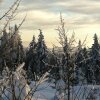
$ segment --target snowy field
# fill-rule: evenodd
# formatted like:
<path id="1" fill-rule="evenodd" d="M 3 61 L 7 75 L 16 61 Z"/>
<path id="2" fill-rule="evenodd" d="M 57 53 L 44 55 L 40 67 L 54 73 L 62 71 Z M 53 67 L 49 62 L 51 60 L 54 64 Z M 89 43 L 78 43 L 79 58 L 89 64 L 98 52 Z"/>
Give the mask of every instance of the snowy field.
<path id="1" fill-rule="evenodd" d="M 12 82 L 14 86 L 15 92 L 15 97 L 18 98 L 20 94 L 20 98 L 22 98 L 17 100 L 29 100 L 31 99 L 26 99 L 25 99 L 28 94 L 29 94 L 30 90 L 32 90 L 29 96 L 29 98 L 30 98 L 31 95 L 32 99 L 31 100 L 67 100 L 67 94 L 65 96 L 64 92 L 63 90 L 60 94 L 63 95 L 64 93 L 65 97 L 65 99 L 57 99 L 57 97 L 60 97 L 59 93 L 59 91 L 57 91 L 57 88 L 59 88 L 59 86 L 64 87 L 64 81 L 60 80 L 56 82 L 58 82 L 58 86 L 53 83 L 54 82 L 47 82 L 49 81 L 45 80 L 45 76 L 48 74 L 44 75 L 43 81 L 37 82 L 31 81 L 30 85 L 28 85 L 26 80 L 24 76 L 22 75 L 23 69 L 22 69 L 24 64 L 24 62 L 22 65 L 17 68 L 16 72 L 13 73 L 13 80 Z M 76 86 L 70 87 L 70 97 L 71 99 L 69 100 L 100 100 L 100 85 L 80 85 Z M 4 100 L 13 100 L 12 97 L 12 89 L 13 89 L 11 84 L 8 83 L 10 82 L 8 76 L 9 75 L 4 74 L 3 79 L 1 76 L 0 83 L 1 85 L 0 90 L 4 90 L 1 88 L 3 87 L 6 89 L 1 93 L 0 93 L 3 99 Z M 67 91 L 66 89 L 66 94 L 67 92 Z M 0 100 L 2 100 L 1 97 Z M 8 70 L 7 72 L 9 72 Z M 23 74 L 25 74 L 24 72 Z"/>
<path id="2" fill-rule="evenodd" d="M 71 100 L 94 100 L 95 99 L 96 100 L 100 100 L 100 86 L 98 85 L 93 86 L 95 85 L 85 85 L 83 86 L 74 86 L 71 90 Z M 37 90 L 33 96 L 34 99 L 35 97 L 35 100 L 54 100 L 54 98 L 56 94 L 56 89 L 52 88 L 53 86 L 54 88 L 54 84 L 48 83 L 49 82 L 45 82 L 39 86 Z M 33 85 L 32 87 L 33 82 L 30 86 L 32 89 Z M 94 98 L 94 99 L 90 99 L 90 98 Z"/>
<path id="3" fill-rule="evenodd" d="M 81 86 L 74 86 L 74 87 L 70 89 L 71 100 L 100 100 L 100 86 L 98 85 L 85 85 Z M 57 92 L 55 88 L 55 84 L 47 82 L 42 82 L 44 83 L 40 84 L 36 90 L 36 91 L 32 97 L 32 100 L 58 100 L 53 98 L 55 98 L 55 95 L 57 95 Z M 31 90 L 29 89 L 34 88 L 35 84 L 35 82 L 31 82 L 30 86 L 28 87 L 29 86 L 25 87 L 24 93 L 26 90 L 28 93 L 28 89 Z M 5 94 L 10 96 L 10 93 L 8 92 Z M 5 99 L 3 100 L 9 100 L 5 97 L 4 96 Z M 16 92 L 17 94 L 18 96 L 18 91 Z M 89 99 L 92 98 L 94 99 Z M 22 98 L 21 100 L 23 100 Z"/>
<path id="4" fill-rule="evenodd" d="M 39 86 L 37 89 L 37 90 L 33 96 L 34 99 L 35 97 L 35 100 L 53 100 L 54 97 L 56 92 L 56 89 L 51 88 L 54 87 L 54 84 L 51 84 L 47 82 L 45 82 L 40 85 Z M 31 82 L 33 83 L 29 86 L 32 88 L 33 88 L 34 84 L 33 86 L 34 82 Z"/>

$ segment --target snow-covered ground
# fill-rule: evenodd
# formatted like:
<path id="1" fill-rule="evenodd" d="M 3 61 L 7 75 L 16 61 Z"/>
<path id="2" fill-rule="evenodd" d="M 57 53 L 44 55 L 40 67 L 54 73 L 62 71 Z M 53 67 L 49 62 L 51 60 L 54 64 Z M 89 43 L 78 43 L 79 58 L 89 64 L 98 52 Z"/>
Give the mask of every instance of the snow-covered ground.
<path id="1" fill-rule="evenodd" d="M 64 88 L 64 82 L 61 80 L 57 81 L 59 82 L 58 86 L 54 86 L 56 85 L 52 82 L 47 82 L 49 81 L 45 80 L 45 74 L 43 80 L 43 81 L 39 83 L 40 82 L 35 83 L 33 80 L 30 85 L 28 85 L 24 76 L 23 75 L 25 74 L 22 69 L 24 64 L 23 64 L 16 70 L 17 71 L 13 73 L 13 78 L 14 78 L 12 82 L 14 84 L 15 88 L 15 95 L 17 98 L 20 94 L 20 100 L 29 100 L 29 99 L 25 99 L 26 95 L 27 96 L 31 89 L 33 90 L 31 94 L 29 96 L 30 99 L 30 96 L 32 96 L 32 99 L 30 100 L 59 100 L 57 99 L 53 99 L 57 96 L 54 95 L 57 95 L 58 91 L 56 91 L 56 88 L 60 88 L 58 87 L 60 86 Z M 100 100 L 100 85 L 80 85 L 76 86 L 70 87 L 70 92 L 71 100 Z M 9 80 L 8 75 L 4 75 L 6 76 L 1 78 L 0 79 L 1 88 L 0 86 L 0 92 L 2 95 L 1 95 L 3 99 L 4 100 L 13 100 L 12 97 L 12 86 L 13 85 L 9 84 Z M 5 90 L 4 92 L 3 90 L 3 95 L 1 92 L 3 86 L 2 86 L 3 84 L 6 89 Z M 6 98 L 9 97 L 10 99 Z M 0 100 L 2 100 L 1 97 Z M 67 94 L 66 97 L 67 99 Z M 8 70 L 7 72 L 9 72 Z M 35 89 L 35 93 L 34 91 Z M 20 93 L 21 91 L 21 95 Z M 33 96 L 32 94 L 33 92 Z M 61 98 L 60 100 L 62 100 Z M 65 100 L 67 100 L 66 98 Z"/>
<path id="2" fill-rule="evenodd" d="M 45 82 L 41 84 L 40 84 L 37 89 L 34 95 L 33 94 L 33 98 L 35 98 L 37 100 L 53 100 L 54 97 L 56 92 L 56 89 L 52 88 L 54 87 L 54 84 L 46 82 Z M 33 89 L 34 83 L 33 81 L 30 85 L 31 89 L 32 87 Z"/>
<path id="3" fill-rule="evenodd" d="M 79 86 L 75 86 L 72 88 L 71 89 L 70 93 L 71 91 L 71 97 L 72 99 L 70 100 L 100 100 L 100 85 L 85 85 L 81 86 L 77 85 Z M 36 91 L 33 96 L 32 100 L 54 100 L 54 98 L 56 94 L 56 89 L 54 88 L 55 86 L 55 84 L 51 83 L 46 81 L 46 82 L 41 83 L 38 87 Z M 34 88 L 35 82 L 31 82 L 30 86 L 30 90 L 32 88 Z M 96 99 L 89 99 L 90 97 L 92 98 L 92 97 Z M 3 100 L 9 100 L 7 98 Z"/>
<path id="4" fill-rule="evenodd" d="M 70 93 L 72 93 L 71 96 L 72 94 L 75 100 L 100 100 L 100 86 L 98 85 L 85 85 L 81 86 L 74 86 L 72 90 L 70 91 L 74 91 Z M 91 98 L 92 99 L 90 99 L 90 98 Z"/>
<path id="5" fill-rule="evenodd" d="M 71 90 L 71 97 L 72 99 L 70 100 L 93 100 L 89 98 L 95 98 L 95 100 L 100 100 L 100 86 L 98 85 L 84 85 L 82 86 L 74 86 Z M 56 89 L 51 87 L 54 87 L 54 84 L 52 83 L 45 82 L 43 83 L 38 87 L 37 92 L 35 92 L 35 95 L 34 93 L 33 98 L 35 98 L 37 100 L 54 100 L 54 97 L 56 93 Z M 32 86 L 33 82 L 30 86 L 32 89 Z"/>

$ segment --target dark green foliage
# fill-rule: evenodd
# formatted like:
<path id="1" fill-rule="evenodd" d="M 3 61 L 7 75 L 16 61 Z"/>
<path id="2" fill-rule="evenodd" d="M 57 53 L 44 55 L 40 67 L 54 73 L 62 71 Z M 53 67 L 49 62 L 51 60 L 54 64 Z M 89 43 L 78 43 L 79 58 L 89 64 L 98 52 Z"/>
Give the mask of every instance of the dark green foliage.
<path id="1" fill-rule="evenodd" d="M 48 60 L 47 55 L 47 49 L 44 39 L 44 37 L 41 30 L 40 29 L 39 39 L 38 37 L 38 41 L 36 44 L 35 38 L 33 35 L 33 39 L 31 43 L 30 44 L 29 50 L 27 51 L 26 55 L 26 59 L 25 66 L 26 70 L 31 70 L 31 71 L 33 74 L 34 79 L 36 79 L 37 75 L 39 77 L 46 72 L 48 68 L 47 68 L 45 64 L 47 61 Z"/>
<path id="2" fill-rule="evenodd" d="M 97 35 L 95 33 L 94 38 L 94 42 L 91 48 L 90 49 L 82 48 L 80 45 L 81 42 L 79 40 L 78 53 L 76 55 L 76 77 L 77 83 L 81 83 L 80 82 L 83 84 L 84 82 L 88 84 L 100 84 L 100 44 L 99 44 Z"/>
<path id="3" fill-rule="evenodd" d="M 78 48 L 77 52 L 78 51 L 76 54 L 76 62 L 75 60 L 76 64 L 76 70 L 75 68 L 76 73 L 76 83 L 79 84 L 83 84 L 87 82 L 88 78 L 88 66 L 89 68 L 88 64 L 89 64 L 88 58 L 89 60 L 89 55 L 87 49 L 86 48 L 82 48 L 81 40 L 80 42 L 79 40 Z"/>
<path id="4" fill-rule="evenodd" d="M 95 33 L 94 38 L 94 42 L 90 51 L 90 58 L 91 56 L 90 65 L 91 75 L 92 77 L 91 78 L 93 83 L 96 84 L 100 84 L 100 44 L 99 44 L 97 35 Z"/>
<path id="5" fill-rule="evenodd" d="M 11 69 L 9 70 L 15 70 L 16 69 L 16 65 L 17 66 L 23 62 L 25 57 L 24 49 L 22 43 L 20 36 L 18 33 L 19 33 L 17 26 L 16 24 L 13 33 L 9 28 L 9 32 L 8 33 L 5 29 L 3 32 L 3 34 L 1 38 L 1 45 L 0 49 L 1 53 L 0 58 L 2 59 L 2 63 L 1 66 L 3 67 L 7 66 Z"/>
<path id="6" fill-rule="evenodd" d="M 53 48 L 51 54 L 50 52 L 49 64 L 51 65 L 50 78 L 52 78 L 56 80 L 58 79 L 59 75 L 59 61 L 57 57 L 61 57 L 58 55 L 58 52 L 55 52 L 55 48 Z"/>
<path id="7" fill-rule="evenodd" d="M 44 72 L 46 68 L 45 64 L 47 55 L 47 47 L 44 41 L 44 37 L 41 30 L 40 31 L 39 38 L 37 44 L 36 52 L 37 52 L 38 63 L 37 68 L 38 66 L 38 70 L 40 73 L 44 73 Z"/>

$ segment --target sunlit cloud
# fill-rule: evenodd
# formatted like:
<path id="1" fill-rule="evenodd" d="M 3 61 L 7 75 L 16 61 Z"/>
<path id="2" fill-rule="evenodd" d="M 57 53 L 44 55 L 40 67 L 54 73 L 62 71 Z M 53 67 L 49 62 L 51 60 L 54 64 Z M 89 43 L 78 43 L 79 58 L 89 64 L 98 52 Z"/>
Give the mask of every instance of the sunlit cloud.
<path id="1" fill-rule="evenodd" d="M 4 0 L 0 0 L 0 4 L 2 1 Z"/>
<path id="2" fill-rule="evenodd" d="M 22 0 L 21 4 L 20 5 L 18 14 L 14 22 L 15 23 L 19 24 L 27 13 L 27 17 L 26 20 L 22 26 L 21 28 L 22 36 L 23 41 L 27 41 L 31 41 L 31 40 L 33 33 L 37 33 L 35 35 L 37 36 L 38 31 L 36 30 L 41 29 L 44 31 L 46 39 L 47 44 L 50 44 L 50 41 L 54 39 L 56 36 L 57 39 L 57 33 L 55 30 L 59 25 L 60 21 L 59 23 L 60 18 L 59 17 L 61 11 L 65 22 L 65 28 L 69 30 L 74 30 L 76 33 L 76 37 L 78 37 L 78 39 L 83 39 L 80 37 L 85 37 L 88 33 L 91 38 L 88 38 L 88 40 L 90 42 L 92 39 L 94 33 L 95 33 L 99 34 L 100 30 L 99 25 L 100 27 L 100 0 L 81 0 L 83 1 L 77 0 Z M 14 0 L 10 1 L 8 0 L 4 0 L 4 5 L 6 5 L 5 10 L 12 4 Z M 29 35 L 29 38 L 27 38 L 27 34 L 31 34 Z M 4 9 L 3 5 L 2 8 L 0 7 L 2 9 Z M 56 42 L 56 38 L 54 41 Z M 53 36 L 51 35 L 52 33 L 53 35 Z M 51 39 L 52 37 L 53 39 Z M 23 42 L 25 43 L 27 42 Z M 91 43 L 87 43 L 89 44 Z M 54 35 L 54 38 L 53 37 Z"/>
<path id="3" fill-rule="evenodd" d="M 42 25 L 42 24 L 44 25 L 45 24 L 45 25 L 49 24 L 49 22 L 45 19 L 49 19 L 50 16 L 54 15 L 52 18 L 52 22 L 51 26 L 54 22 L 54 25 L 56 20 L 57 23 L 56 17 L 57 18 L 60 11 L 67 16 L 64 17 L 66 17 L 65 19 L 66 21 L 70 19 L 70 23 L 70 24 L 79 25 L 79 27 L 86 24 L 86 26 L 92 24 L 100 24 L 100 20 L 99 22 L 100 16 L 100 12 L 99 14 L 100 8 L 100 1 L 98 0 L 94 1 L 96 0 L 85 0 L 80 2 L 79 0 L 51 0 L 25 0 L 23 3 L 22 7 L 21 11 L 24 12 L 28 12 L 29 16 L 31 11 L 32 13 L 29 20 L 31 20 L 35 19 L 35 21 L 37 20 L 41 20 L 39 24 Z M 27 7 L 23 6 L 25 4 L 27 4 Z M 41 22 L 44 21 L 44 24 Z M 55 21 L 53 20 L 55 19 Z M 38 24 L 38 22 L 36 23 Z M 52 15 L 51 14 L 52 12 Z M 70 15 L 70 18 L 69 17 Z M 47 24 L 46 23 L 47 22 Z"/>

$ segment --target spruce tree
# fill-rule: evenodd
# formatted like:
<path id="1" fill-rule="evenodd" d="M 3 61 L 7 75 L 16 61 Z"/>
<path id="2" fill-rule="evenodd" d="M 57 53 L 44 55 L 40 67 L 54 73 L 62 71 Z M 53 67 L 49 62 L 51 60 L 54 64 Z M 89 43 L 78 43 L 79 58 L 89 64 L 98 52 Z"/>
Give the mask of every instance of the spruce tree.
<path id="1" fill-rule="evenodd" d="M 18 60 L 17 63 L 20 64 L 24 62 L 25 56 L 24 47 L 23 47 L 21 38 L 19 36 L 18 40 L 18 44 L 17 51 Z"/>
<path id="2" fill-rule="evenodd" d="M 37 80 L 38 76 L 39 77 L 47 71 L 47 68 L 45 64 L 47 61 L 48 60 L 47 55 L 47 47 L 45 43 L 43 34 L 41 30 L 40 29 L 39 37 L 37 43 L 35 40 L 35 36 L 33 36 L 33 38 L 31 42 L 30 41 L 29 49 L 26 54 L 26 58 L 25 65 L 26 70 L 30 70 L 28 71 L 33 74 L 33 79 Z"/>
<path id="3" fill-rule="evenodd" d="M 17 25 L 15 25 L 13 35 L 11 39 L 10 40 L 10 45 L 11 49 L 10 53 L 13 67 L 14 66 L 16 66 L 20 64 L 24 61 L 25 55 L 24 50 L 21 39 L 20 34 L 19 36 L 19 31 Z"/>
<path id="4" fill-rule="evenodd" d="M 50 76 L 54 79 L 57 80 L 57 78 L 59 74 L 58 59 L 57 58 L 58 56 L 56 52 L 55 53 L 55 49 L 54 46 L 50 55 L 50 59 L 49 63 L 51 66 Z M 51 67 L 54 66 L 56 67 Z"/>
<path id="5" fill-rule="evenodd" d="M 82 79 L 82 73 L 81 75 L 82 71 L 81 73 L 82 69 L 82 60 L 85 60 L 83 59 L 82 48 L 81 41 L 79 40 L 77 53 L 76 56 L 76 83 L 80 84 L 78 83 L 82 82 L 81 77 Z"/>
<path id="6" fill-rule="evenodd" d="M 91 68 L 90 66 L 91 74 L 92 77 L 90 78 L 92 79 L 92 83 L 96 84 L 96 83 L 100 84 L 100 69 L 99 71 L 100 67 L 100 44 L 99 44 L 97 35 L 95 33 L 94 38 L 94 42 L 91 49 L 90 53 L 91 61 L 90 59 L 90 64 Z"/>
<path id="7" fill-rule="evenodd" d="M 37 44 L 35 40 L 35 36 L 33 36 L 33 38 L 29 45 L 29 48 L 26 52 L 26 56 L 25 65 L 25 69 L 28 70 L 28 66 L 30 65 L 31 66 L 30 64 L 32 60 L 33 57 L 35 61 L 35 58 L 33 56 L 36 52 L 36 46 Z"/>
<path id="8" fill-rule="evenodd" d="M 10 60 L 10 55 L 9 57 L 10 49 L 8 38 L 9 40 L 8 36 L 9 37 L 7 32 L 6 29 L 4 30 L 3 30 L 2 34 L 3 33 L 1 37 L 1 41 L 0 52 L 1 64 L 0 65 L 1 71 L 5 68 L 3 67 L 7 67 L 5 66 L 7 63 L 7 66 Z M 5 63 L 6 63 L 6 64 L 5 65 Z"/>
<path id="9" fill-rule="evenodd" d="M 34 50 L 36 46 L 35 36 L 33 34 L 33 38 L 29 45 L 29 50 Z"/>
<path id="10" fill-rule="evenodd" d="M 35 36 L 33 36 L 33 38 L 29 45 L 29 48 L 26 53 L 26 57 L 25 64 L 24 68 L 27 70 L 28 78 L 31 79 L 35 79 L 35 76 L 37 63 L 36 54 L 37 56 L 36 50 L 37 42 L 36 44 Z"/>
<path id="11" fill-rule="evenodd" d="M 90 68 L 89 63 L 90 57 L 88 49 L 84 47 L 82 50 L 83 57 L 82 66 L 82 71 L 84 78 L 84 82 L 88 84 L 89 78 L 90 77 L 89 74 L 89 66 Z"/>
<path id="12" fill-rule="evenodd" d="M 86 82 L 89 81 L 89 57 L 90 59 L 87 49 L 84 47 L 83 49 L 82 46 L 81 41 L 79 41 L 78 48 L 76 55 L 76 82 L 80 84 L 88 83 Z"/>
<path id="13" fill-rule="evenodd" d="M 0 47 L 2 54 L 2 58 L 1 56 L 2 60 L 2 65 L 4 66 L 6 62 L 6 66 L 7 66 L 11 69 L 9 70 L 13 70 L 17 68 L 15 67 L 20 64 L 24 61 L 24 55 L 25 57 L 24 50 L 20 36 L 18 33 L 19 33 L 19 31 L 17 27 L 17 26 L 16 24 L 13 30 L 14 31 L 10 31 L 10 28 L 8 33 L 5 29 L 3 32 L 3 34 L 1 38 L 1 49 Z"/>
<path id="14" fill-rule="evenodd" d="M 55 53 L 55 49 L 54 46 L 50 55 L 50 65 L 56 66 L 57 62 L 57 56 L 56 58 L 57 54 Z"/>
<path id="15" fill-rule="evenodd" d="M 37 55 L 37 65 L 38 63 L 37 68 L 37 72 L 40 72 L 38 73 L 43 74 L 46 70 L 47 69 L 45 65 L 45 63 L 47 60 L 47 47 L 45 43 L 43 34 L 41 30 L 40 29 L 40 33 L 38 37 L 39 37 L 38 40 L 36 49 Z"/>

